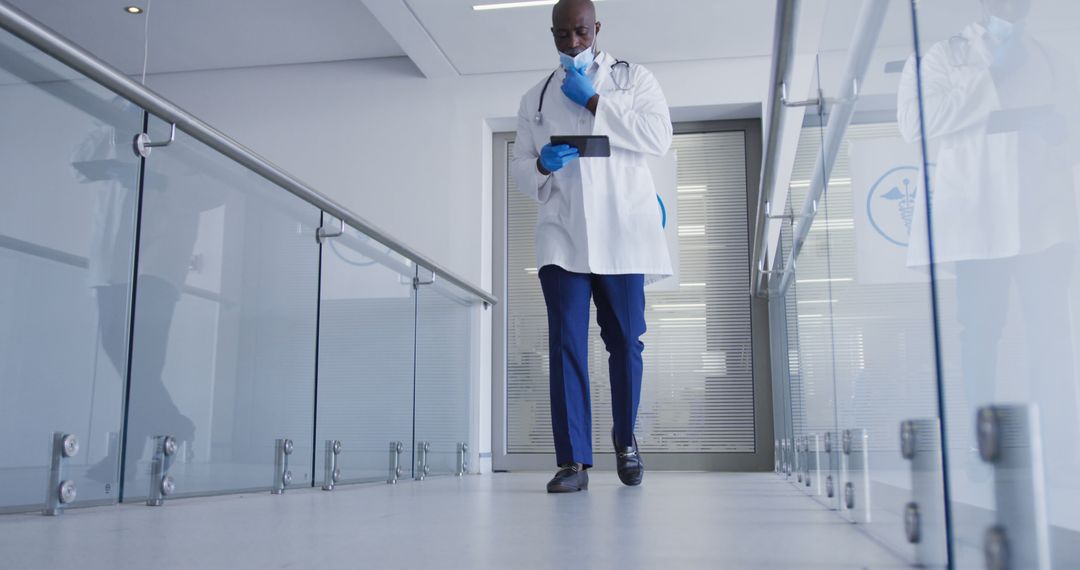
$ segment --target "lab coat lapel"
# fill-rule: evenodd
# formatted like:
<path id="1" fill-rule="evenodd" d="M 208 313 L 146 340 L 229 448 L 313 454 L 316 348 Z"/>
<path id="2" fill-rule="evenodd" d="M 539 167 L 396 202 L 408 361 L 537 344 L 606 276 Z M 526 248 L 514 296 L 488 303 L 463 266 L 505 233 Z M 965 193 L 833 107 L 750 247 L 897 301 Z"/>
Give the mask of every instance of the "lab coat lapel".
<path id="1" fill-rule="evenodd" d="M 594 86 L 597 92 L 601 93 L 605 91 L 605 84 L 611 81 L 611 68 L 612 58 L 605 52 L 601 52 L 600 56 L 597 60 L 599 67 L 594 82 Z"/>
<path id="2" fill-rule="evenodd" d="M 566 70 L 560 68 L 552 82 L 550 95 L 556 104 L 552 106 L 557 110 L 557 117 L 551 135 L 570 135 L 577 134 L 577 122 L 581 108 L 562 93 L 562 88 L 566 75 Z"/>

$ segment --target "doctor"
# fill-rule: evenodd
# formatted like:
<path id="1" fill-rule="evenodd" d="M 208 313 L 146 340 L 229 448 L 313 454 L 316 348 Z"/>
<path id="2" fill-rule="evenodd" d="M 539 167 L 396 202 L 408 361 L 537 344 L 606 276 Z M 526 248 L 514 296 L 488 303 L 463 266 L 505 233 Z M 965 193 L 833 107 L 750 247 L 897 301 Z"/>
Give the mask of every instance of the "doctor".
<path id="1" fill-rule="evenodd" d="M 1031 0 L 980 0 L 981 17 L 954 35 L 929 47 L 917 65 L 914 54 L 907 60 L 898 95 L 898 125 L 908 142 L 926 138 L 933 158 L 929 203 L 924 192 L 918 194 L 907 260 L 912 267 L 935 263 L 941 272 L 955 274 L 955 326 L 956 343 L 946 335 L 946 346 L 957 346 L 968 411 L 1002 400 L 997 386 L 1021 387 L 1038 405 L 1048 481 L 1072 485 L 1069 475 L 1080 467 L 1073 337 L 1069 306 L 1076 253 L 1079 243 L 1074 167 L 1078 162 L 1076 101 L 1078 97 L 1073 60 L 1044 42 L 1027 25 Z M 966 460 L 970 478 L 978 478 L 982 464 L 971 432 Z M 1024 323 L 1023 342 L 1004 336 L 1012 327 L 1011 307 L 1017 307 Z M 1024 362 L 1026 369 L 1007 366 L 1012 361 Z M 1000 350 L 1006 338 L 1009 350 Z"/>
<path id="2" fill-rule="evenodd" d="M 549 332 L 551 413 L 558 472 L 547 486 L 548 493 L 577 492 L 588 488 L 588 468 L 592 466 L 592 433 L 588 368 L 589 304 L 592 297 L 609 360 L 613 421 L 612 437 L 620 480 L 627 485 L 639 485 L 645 473 L 634 432 L 641 388 L 643 343 L 638 338 L 646 331 L 644 283 L 672 274 L 658 201 L 645 155 L 666 155 L 672 141 L 672 128 L 668 107 L 657 80 L 642 66 L 621 61 L 598 49 L 595 40 L 601 29 L 592 0 L 560 0 L 553 9 L 553 35 L 561 66 L 525 94 L 521 100 L 512 171 L 519 189 L 540 203 L 536 237 L 537 266 L 547 308 Z M 580 158 L 575 147 L 548 144 L 552 135 L 604 135 L 610 138 L 610 158 Z"/>

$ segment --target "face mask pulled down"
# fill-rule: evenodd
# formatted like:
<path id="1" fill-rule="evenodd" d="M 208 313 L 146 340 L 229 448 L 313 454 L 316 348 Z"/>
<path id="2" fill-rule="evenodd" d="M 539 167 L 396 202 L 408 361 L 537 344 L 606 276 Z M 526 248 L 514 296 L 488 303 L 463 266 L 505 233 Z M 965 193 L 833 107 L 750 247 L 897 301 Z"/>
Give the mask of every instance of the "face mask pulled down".
<path id="1" fill-rule="evenodd" d="M 1005 42 L 1019 35 L 1023 32 L 1024 26 L 1022 22 L 1014 22 L 1001 18 L 997 16 L 991 15 L 988 20 L 987 25 L 987 31 L 997 42 Z"/>
<path id="2" fill-rule="evenodd" d="M 574 69 L 583 72 L 587 70 L 592 64 L 595 58 L 594 48 L 591 46 L 585 49 L 576 56 L 571 56 L 559 51 L 560 64 L 567 69 Z"/>

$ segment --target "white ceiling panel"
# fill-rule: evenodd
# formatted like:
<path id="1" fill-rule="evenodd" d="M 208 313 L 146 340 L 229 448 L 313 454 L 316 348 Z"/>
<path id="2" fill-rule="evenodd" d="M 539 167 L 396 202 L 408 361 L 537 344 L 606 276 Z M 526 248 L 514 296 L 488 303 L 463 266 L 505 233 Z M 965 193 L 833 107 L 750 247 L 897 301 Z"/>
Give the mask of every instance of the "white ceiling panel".
<path id="1" fill-rule="evenodd" d="M 552 69 L 558 62 L 550 32 L 550 6 L 475 12 L 471 6 L 492 0 L 231 0 L 9 0 L 21 9 L 126 73 L 137 74 L 142 70 L 145 15 L 128 15 L 123 8 L 127 5 L 149 6 L 149 73 L 157 73 L 401 56 L 444 62 L 445 72 L 433 73 L 432 65 L 420 66 L 427 75 L 464 75 Z M 604 27 L 599 37 L 600 46 L 623 59 L 639 63 L 671 62 L 769 55 L 771 49 L 775 3 L 770 1 L 724 0 L 606 0 L 597 4 L 599 18 Z M 372 16 L 372 4 L 380 9 Z"/>
<path id="2" fill-rule="evenodd" d="M 404 52 L 359 0 L 227 0 L 149 0 L 149 47 L 148 72 L 155 73 L 400 56 Z M 147 0 L 10 0 L 19 8 L 126 73 L 135 74 L 142 70 L 144 31 L 147 15 L 129 15 L 122 9 L 129 4 L 147 8 Z"/>
<path id="3" fill-rule="evenodd" d="M 771 51 L 775 8 L 775 2 L 755 0 L 606 0 L 597 4 L 598 19 L 603 24 L 598 40 L 602 48 L 623 59 L 640 63 L 679 61 L 768 55 Z M 489 3 L 493 0 L 404 0 L 457 70 L 464 75 L 554 68 L 558 63 L 551 32 L 551 6 L 485 11 L 473 11 L 473 4 Z"/>

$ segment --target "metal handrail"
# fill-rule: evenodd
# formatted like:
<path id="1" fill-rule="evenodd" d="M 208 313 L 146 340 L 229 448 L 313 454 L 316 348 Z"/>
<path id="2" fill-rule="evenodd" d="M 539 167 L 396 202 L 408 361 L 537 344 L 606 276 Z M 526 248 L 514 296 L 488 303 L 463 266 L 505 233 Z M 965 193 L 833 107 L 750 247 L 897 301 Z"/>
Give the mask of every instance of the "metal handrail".
<path id="1" fill-rule="evenodd" d="M 152 90 L 147 88 L 5 1 L 0 0 L 0 27 L 104 87 L 129 100 L 164 121 L 175 124 L 178 129 L 310 204 L 384 244 L 401 255 L 424 267 L 488 304 L 497 304 L 497 299 L 489 293 L 470 283 L 399 241 L 330 198 L 322 194 L 261 156 L 202 121 Z"/>
<path id="2" fill-rule="evenodd" d="M 793 231 L 791 250 L 787 258 L 779 288 L 782 295 L 787 290 L 795 273 L 795 262 L 807 238 L 817 211 L 819 199 L 829 179 L 839 151 L 844 141 L 859 98 L 859 87 L 863 82 L 874 54 L 873 48 L 881 32 L 889 5 L 888 0 L 867 0 L 862 5 L 849 48 L 848 58 L 840 89 L 850 89 L 850 95 L 836 99 L 829 113 L 829 119 L 808 191 L 800 215 L 803 221 L 796 225 Z"/>
<path id="3" fill-rule="evenodd" d="M 766 232 L 769 222 L 767 206 L 770 200 L 770 192 L 777 176 L 777 148 L 782 125 L 784 102 L 784 84 L 795 46 L 794 39 L 794 25 L 797 14 L 797 0 L 777 0 L 769 94 L 769 105 L 765 123 L 767 130 L 764 137 L 763 159 L 755 221 L 750 273 L 751 277 L 750 289 L 753 296 L 764 297 L 766 278 L 771 268 L 765 259 L 767 251 Z"/>

